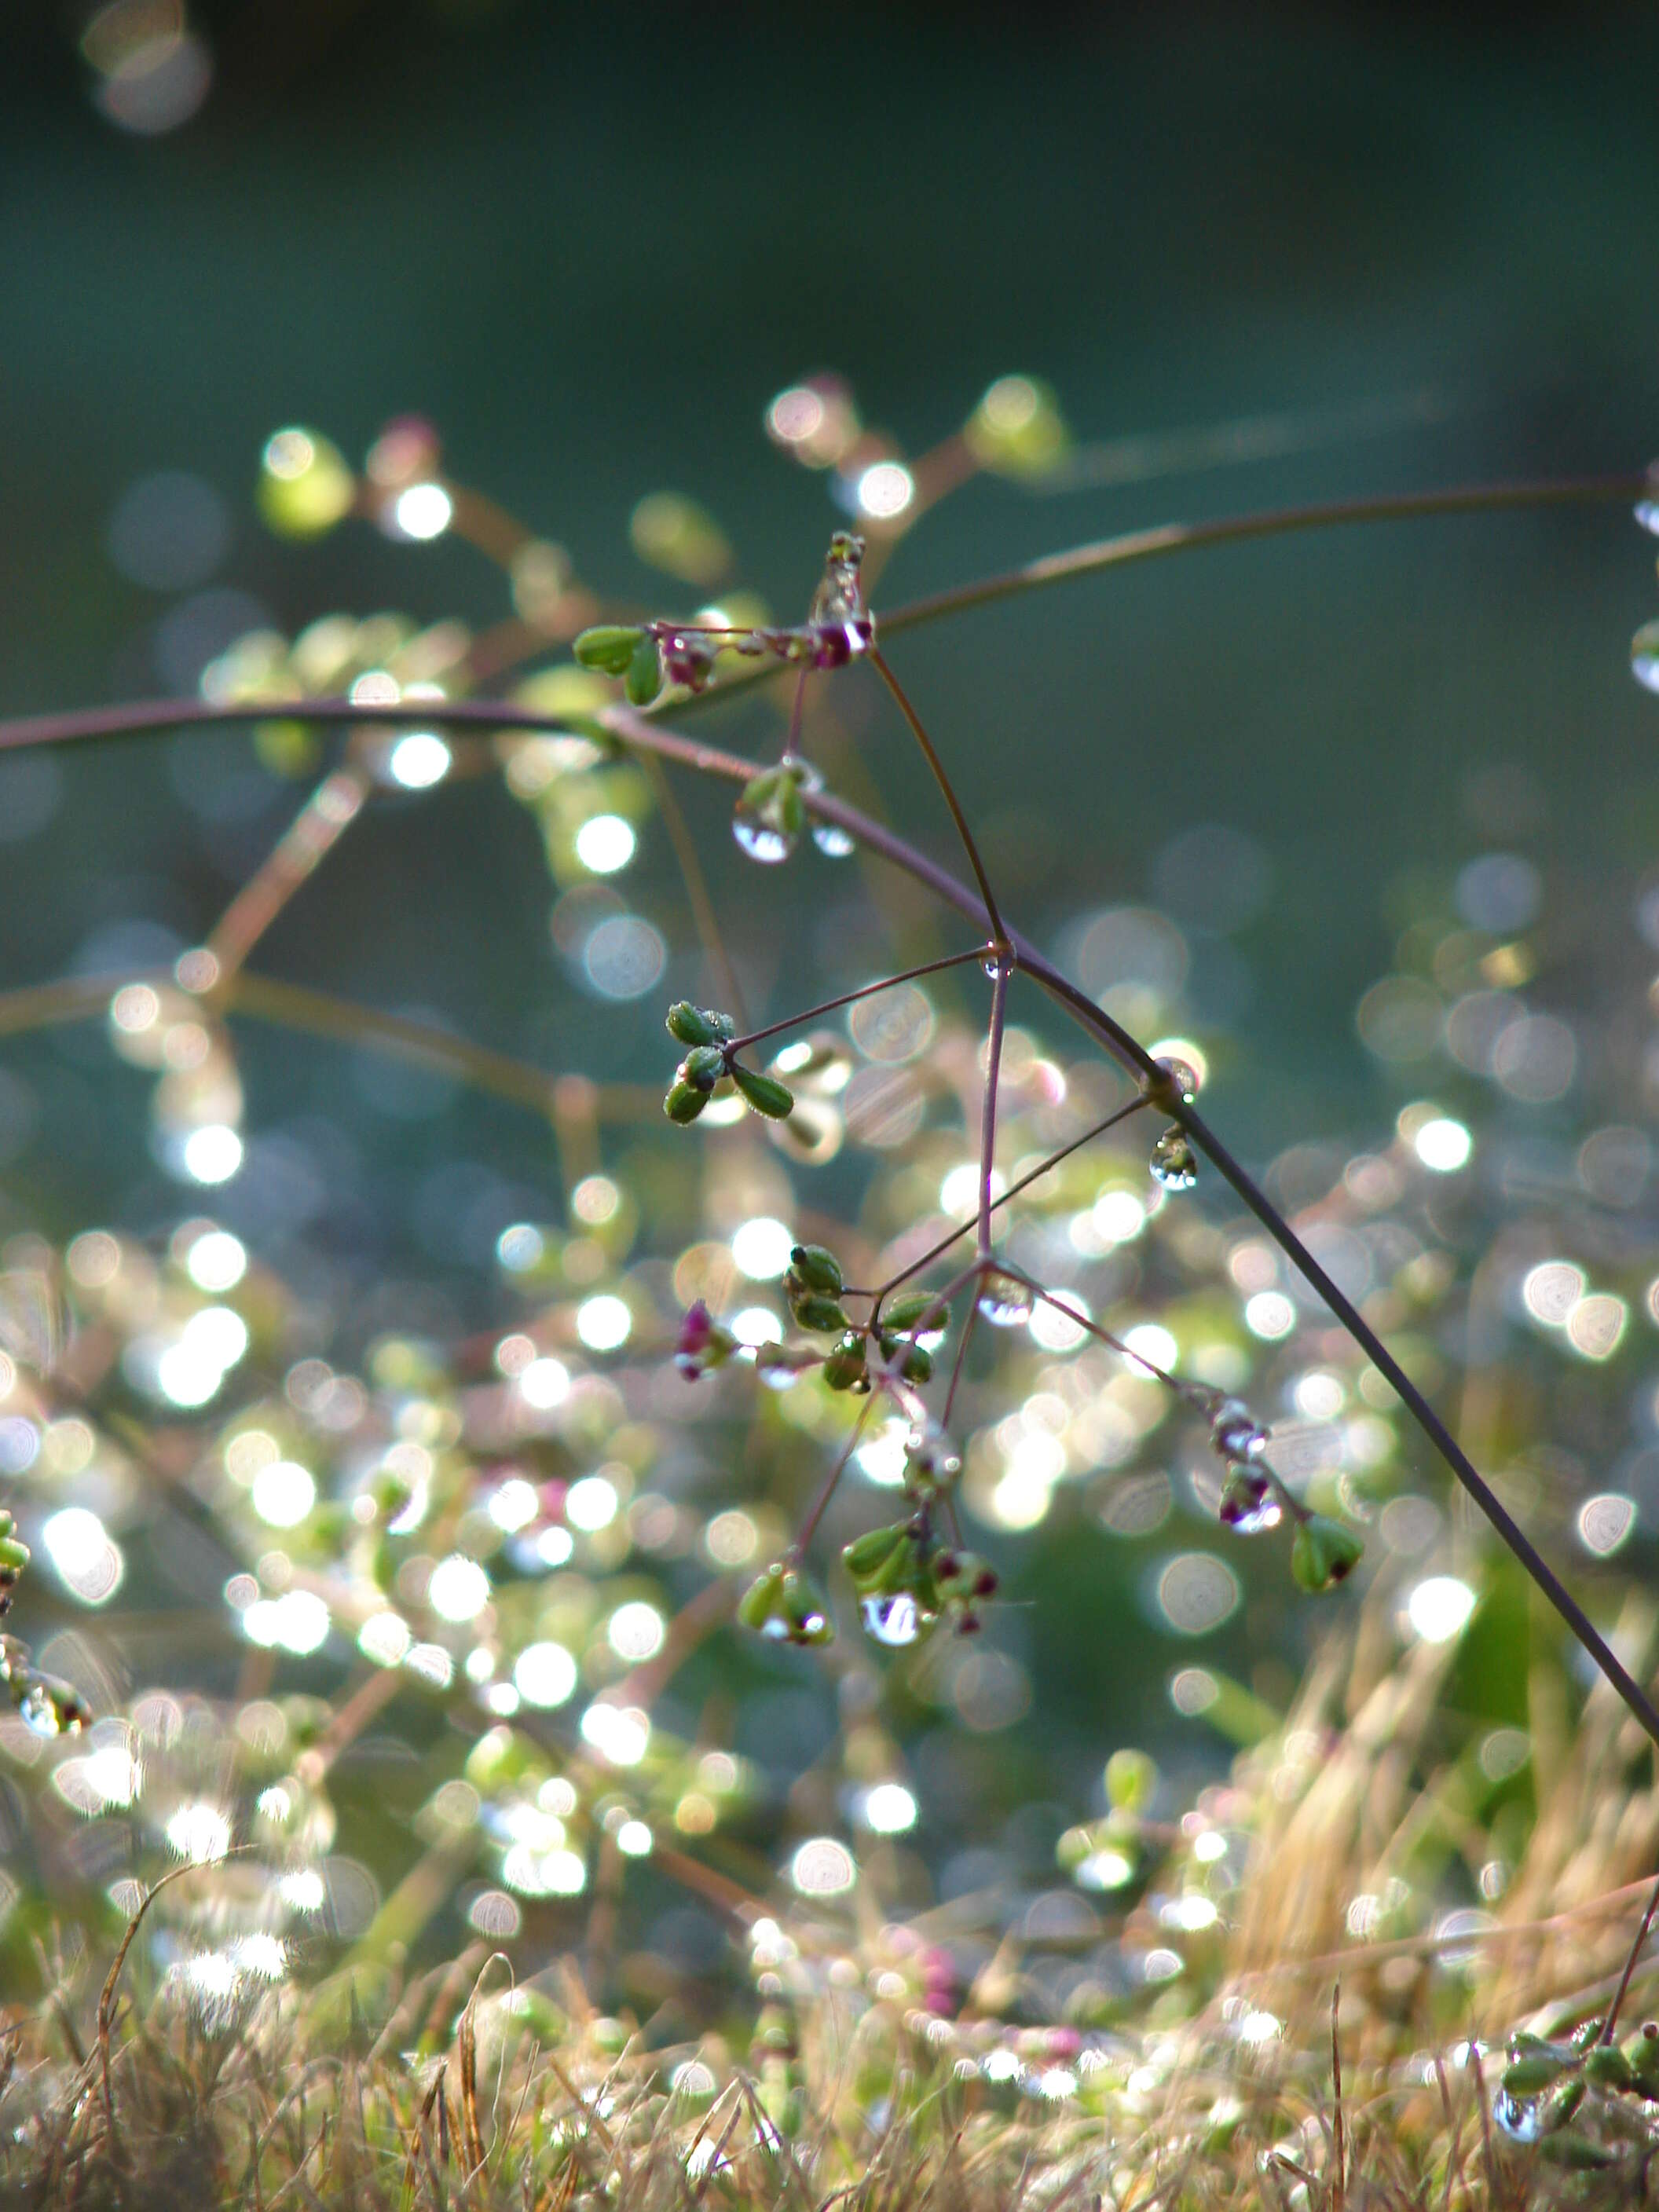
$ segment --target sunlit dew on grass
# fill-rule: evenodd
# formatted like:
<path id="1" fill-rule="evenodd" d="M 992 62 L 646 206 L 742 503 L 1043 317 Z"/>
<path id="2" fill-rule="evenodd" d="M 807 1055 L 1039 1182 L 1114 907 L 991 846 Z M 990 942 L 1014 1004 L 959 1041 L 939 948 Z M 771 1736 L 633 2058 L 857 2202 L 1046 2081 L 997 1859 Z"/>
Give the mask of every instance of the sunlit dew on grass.
<path id="1" fill-rule="evenodd" d="M 1417 1125 L 1410 1141 L 1422 1165 L 1435 1173 L 1448 1174 L 1458 1171 L 1468 1164 L 1473 1151 L 1472 1133 L 1463 1123 L 1449 1116 L 1437 1115 Z"/>
<path id="2" fill-rule="evenodd" d="M 614 1294 L 602 1293 L 583 1301 L 576 1313 L 575 1322 L 578 1337 L 589 1350 L 602 1352 L 616 1350 L 627 1341 L 632 1328 L 632 1315 L 626 1302 Z"/>
<path id="3" fill-rule="evenodd" d="M 224 1857 L 229 1849 L 232 1835 L 231 1821 L 221 1808 L 204 1800 L 181 1804 L 166 1822 L 165 1833 L 169 1847 L 180 1860 L 197 1864 L 210 1863 Z"/>
<path id="4" fill-rule="evenodd" d="M 842 1844 L 830 1838 L 814 1838 L 802 1844 L 794 1853 L 789 1866 L 790 1882 L 800 1895 L 813 1897 L 834 1896 L 851 1889 L 856 1878 L 856 1869 L 850 1854 Z"/>
<path id="5" fill-rule="evenodd" d="M 569 1372 L 561 1362 L 549 1355 L 533 1358 L 517 1376 L 517 1388 L 527 1405 L 538 1411 L 548 1411 L 563 1402 L 570 1393 Z"/>
<path id="6" fill-rule="evenodd" d="M 245 1276 L 249 1261 L 246 1250 L 240 1240 L 228 1231 L 212 1230 L 196 1237 L 189 1246 L 185 1259 L 186 1271 L 198 1287 L 210 1294 L 222 1294 L 234 1288 Z"/>
<path id="7" fill-rule="evenodd" d="M 125 1574 L 125 1559 L 96 1513 L 84 1507 L 67 1507 L 50 1516 L 41 1528 L 41 1544 L 63 1582 L 84 1603 L 94 1605 L 106 1601 L 119 1587 Z"/>
<path id="8" fill-rule="evenodd" d="M 579 1725 L 581 1736 L 606 1762 L 617 1766 L 635 1766 L 644 1756 L 650 1740 L 650 1720 L 642 1709 L 597 1701 L 584 1711 Z"/>
<path id="9" fill-rule="evenodd" d="M 490 1493 L 487 1510 L 493 1522 L 506 1533 L 512 1534 L 529 1525 L 540 1513 L 540 1502 L 534 1486 L 522 1477 L 510 1477 Z"/>
<path id="10" fill-rule="evenodd" d="M 1253 1334 L 1265 1340 L 1277 1340 L 1289 1334 L 1296 1324 L 1296 1310 L 1291 1300 L 1281 1292 L 1265 1291 L 1255 1294 L 1247 1300 L 1243 1311 L 1244 1322 Z"/>
<path id="11" fill-rule="evenodd" d="M 255 1512 L 270 1526 L 283 1528 L 295 1528 L 307 1517 L 315 1504 L 317 1492 L 315 1480 L 308 1470 L 295 1461 L 279 1460 L 259 1468 L 253 1478 L 249 1493 Z"/>
<path id="12" fill-rule="evenodd" d="M 392 505 L 391 514 L 397 534 L 414 541 L 429 541 L 441 535 L 449 527 L 453 510 L 452 496 L 441 483 L 428 481 L 410 484 L 398 495 Z"/>
<path id="13" fill-rule="evenodd" d="M 913 1793 L 902 1784 L 890 1782 L 876 1784 L 863 1796 L 858 1813 L 863 1826 L 877 1834 L 888 1835 L 903 1833 L 915 1826 L 919 1810 Z"/>
<path id="14" fill-rule="evenodd" d="M 203 1185 L 217 1185 L 231 1180 L 239 1171 L 245 1154 L 242 1140 L 237 1130 L 227 1124 L 210 1122 L 190 1131 L 179 1149 L 179 1160 L 186 1176 Z"/>
<path id="15" fill-rule="evenodd" d="M 594 1474 L 580 1478 L 567 1492 L 564 1503 L 565 1517 L 571 1526 L 586 1534 L 592 1534 L 610 1525 L 620 1510 L 620 1499 L 614 1484 L 605 1475 Z"/>
<path id="16" fill-rule="evenodd" d="M 435 732 L 413 731 L 396 739 L 386 758 L 386 772 L 395 783 L 410 791 L 431 788 L 446 778 L 453 762 L 450 745 Z"/>
<path id="17" fill-rule="evenodd" d="M 767 1307 L 755 1306 L 740 1310 L 732 1317 L 730 1327 L 738 1343 L 751 1347 L 781 1342 L 784 1337 L 783 1327 L 778 1316 Z"/>
<path id="18" fill-rule="evenodd" d="M 1406 1615 L 1413 1633 L 1424 1643 L 1437 1644 L 1449 1642 L 1460 1634 L 1475 1608 L 1476 1593 L 1468 1583 L 1452 1576 L 1427 1577 L 1414 1587 L 1407 1602 Z"/>
<path id="19" fill-rule="evenodd" d="M 581 952 L 581 970 L 586 980 L 599 996 L 621 1001 L 636 999 L 654 988 L 666 967 L 667 948 L 659 931 L 638 915 L 615 914 L 599 922 L 587 936 Z"/>
<path id="20" fill-rule="evenodd" d="M 268 1648 L 282 1648 L 297 1656 L 307 1656 L 320 1649 L 330 1633 L 331 1618 L 326 1602 L 312 1591 L 291 1589 L 277 1597 L 256 1599 L 240 1612 L 242 1633 L 252 1643 Z"/>
<path id="21" fill-rule="evenodd" d="M 902 514 L 914 501 L 916 485 L 909 470 L 897 461 L 887 460 L 872 464 L 858 477 L 854 500 L 859 513 L 874 521 L 890 521 Z"/>
<path id="22" fill-rule="evenodd" d="M 1577 1517 L 1577 1534 L 1586 1549 L 1598 1557 L 1608 1557 L 1621 1549 L 1634 1531 L 1638 1516 L 1634 1499 L 1622 1493 L 1601 1493 L 1584 1501 Z"/>
<path id="23" fill-rule="evenodd" d="M 619 1607 L 611 1616 L 605 1632 L 613 1650 L 622 1659 L 635 1664 L 649 1658 L 662 1648 L 666 1632 L 662 1615 L 654 1606 L 645 1601 L 634 1601 Z"/>
<path id="24" fill-rule="evenodd" d="M 1182 1634 L 1202 1636 L 1220 1626 L 1236 1610 L 1243 1595 L 1239 1581 L 1231 1566 L 1212 1553 L 1187 1553 L 1172 1559 L 1159 1574 L 1156 1592 L 1158 1608 L 1167 1623 Z"/>
<path id="25" fill-rule="evenodd" d="M 575 1691 L 579 1673 L 574 1655 L 560 1643 L 544 1640 L 527 1644 L 520 1654 L 513 1669 L 513 1682 L 525 1703 L 544 1710 L 565 1704 Z"/>
<path id="26" fill-rule="evenodd" d="M 387 1611 L 369 1616 L 358 1632 L 358 1646 L 361 1651 L 375 1664 L 389 1667 L 400 1664 L 406 1656 L 413 1642 L 412 1632 L 400 1615 Z"/>
<path id="27" fill-rule="evenodd" d="M 1058 1304 L 1039 1300 L 1033 1305 L 1028 1325 L 1032 1339 L 1042 1350 L 1058 1353 L 1075 1350 L 1086 1340 L 1085 1322 L 1092 1318 L 1088 1304 L 1077 1293 L 1067 1289 Z"/>
<path id="28" fill-rule="evenodd" d="M 459 1624 L 471 1620 L 483 1609 L 490 1595 L 490 1583 L 486 1571 L 477 1561 L 455 1553 L 439 1562 L 433 1571 L 427 1587 L 427 1603 L 441 1618 Z"/>
<path id="29" fill-rule="evenodd" d="M 592 816 L 578 829 L 574 843 L 577 859 L 592 873 L 603 875 L 616 872 L 625 867 L 635 854 L 637 842 L 635 830 L 626 819 L 612 813 Z"/>
<path id="30" fill-rule="evenodd" d="M 1142 1323 L 1126 1332 L 1122 1340 L 1127 1349 L 1138 1359 L 1166 1372 L 1174 1367 L 1178 1357 L 1178 1344 L 1171 1332 L 1158 1323 Z"/>
<path id="31" fill-rule="evenodd" d="M 746 1220 L 733 1234 L 730 1243 L 733 1259 L 742 1273 L 754 1280 L 769 1280 L 781 1277 L 789 1266 L 793 1235 L 785 1224 L 773 1218 L 763 1216 Z"/>

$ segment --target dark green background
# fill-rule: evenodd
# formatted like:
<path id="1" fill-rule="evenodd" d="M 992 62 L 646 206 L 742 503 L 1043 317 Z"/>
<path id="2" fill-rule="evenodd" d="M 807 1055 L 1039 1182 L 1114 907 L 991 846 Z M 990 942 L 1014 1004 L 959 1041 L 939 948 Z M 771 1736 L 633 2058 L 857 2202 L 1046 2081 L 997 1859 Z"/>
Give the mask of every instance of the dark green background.
<path id="1" fill-rule="evenodd" d="M 1659 131 L 1655 16 L 1634 8 L 1479 18 L 1266 10 L 662 10 L 248 5 L 199 11 L 219 71 L 202 114 L 159 142 L 124 137 L 94 112 L 69 10 L 13 19 L 1 87 L 0 705 L 18 711 L 156 689 L 150 640 L 167 603 L 119 578 L 102 546 L 111 507 L 136 476 L 182 467 L 219 486 L 241 520 L 224 573 L 293 629 L 330 606 L 495 615 L 499 583 L 465 548 L 393 549 L 357 527 L 301 550 L 263 537 L 247 498 L 261 440 L 282 421 L 313 422 L 356 454 L 392 411 L 418 408 L 442 426 L 453 468 L 565 543 L 598 583 L 647 594 L 624 532 L 637 494 L 672 483 L 718 510 L 754 580 L 786 613 L 808 593 L 834 509 L 761 438 L 760 410 L 781 383 L 828 364 L 853 378 L 868 415 L 918 450 L 957 422 L 990 377 L 1016 367 L 1048 376 L 1086 438 L 1437 394 L 1442 420 L 1329 441 L 1303 456 L 1060 500 L 976 484 L 903 550 L 890 577 L 896 598 L 1137 521 L 1475 477 L 1641 465 L 1659 445 Z M 1481 849 L 1461 794 L 1471 770 L 1518 760 L 1544 778 L 1550 837 L 1579 857 L 1638 858 L 1650 826 L 1655 703 L 1629 682 L 1627 636 L 1654 609 L 1651 546 L 1617 513 L 1425 524 L 1194 556 L 915 635 L 896 656 L 994 837 L 999 815 L 1015 915 L 1050 936 L 1071 912 L 1146 894 L 1151 856 L 1183 823 L 1220 819 L 1263 841 L 1277 870 L 1273 906 L 1238 943 L 1255 981 L 1215 1115 L 1259 1158 L 1298 1134 L 1366 1127 L 1390 1107 L 1351 1030 L 1355 994 L 1390 963 L 1389 886 Z M 639 1073 L 661 1059 L 654 1018 L 574 999 L 547 948 L 544 880 L 526 817 L 477 789 L 386 811 L 283 921 L 261 963 L 387 1005 L 425 1004 L 488 1042 L 546 1053 L 550 1017 L 580 1024 L 587 1063 Z M 58 974 L 99 925 L 160 919 L 187 942 L 214 918 L 233 881 L 178 793 L 236 737 L 78 757 L 50 828 L 7 851 L 0 983 Z M 410 1252 L 410 1183 L 471 1148 L 533 1189 L 546 1172 L 543 1138 L 504 1109 L 377 1123 L 333 1054 L 248 1034 L 252 1127 L 323 1112 L 358 1146 L 350 1236 Z M 96 1041 L 6 1048 L 40 1101 L 15 1213 L 49 1207 L 69 1230 L 101 1206 L 155 1219 L 174 1201 L 145 1164 L 142 1079 L 116 1068 Z M 902 817 L 933 820 L 890 716 L 872 703 L 870 757 Z M 789 892 L 749 874 L 721 892 L 757 931 Z M 250 860 L 283 818 L 277 791 L 246 836 Z"/>

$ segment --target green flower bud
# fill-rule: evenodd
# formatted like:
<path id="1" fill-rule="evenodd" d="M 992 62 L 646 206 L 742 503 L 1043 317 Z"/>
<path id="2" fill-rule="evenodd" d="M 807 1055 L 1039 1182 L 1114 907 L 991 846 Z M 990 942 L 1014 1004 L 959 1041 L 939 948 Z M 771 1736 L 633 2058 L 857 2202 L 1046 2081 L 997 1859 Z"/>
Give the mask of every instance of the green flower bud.
<path id="1" fill-rule="evenodd" d="M 15 1577 L 27 1567 L 32 1556 L 29 1547 L 20 1540 L 10 1536 L 0 1537 L 0 1572 Z"/>
<path id="2" fill-rule="evenodd" d="M 1587 2085 L 1582 2075 L 1573 2075 L 1565 2080 L 1546 2096 L 1538 2108 L 1540 2125 L 1547 2132 L 1564 2126 L 1575 2116 L 1587 2093 Z"/>
<path id="3" fill-rule="evenodd" d="M 1602 2088 L 1626 2093 L 1638 2086 L 1634 2069 L 1622 2051 L 1614 2046 L 1597 2045 L 1584 2053 L 1582 2068 L 1588 2080 Z"/>
<path id="4" fill-rule="evenodd" d="M 940 1553 L 933 1564 L 938 1589 L 942 1597 L 968 1601 L 991 1597 L 999 1584 L 996 1572 L 980 1555 L 966 1551 L 951 1550 Z"/>
<path id="5" fill-rule="evenodd" d="M 647 634 L 638 626 L 605 624 L 586 629 L 575 638 L 572 649 L 574 657 L 580 666 L 613 677 L 627 674 L 635 651 Z"/>
<path id="6" fill-rule="evenodd" d="M 694 1047 L 681 1062 L 677 1073 L 678 1080 L 705 1094 L 711 1092 L 726 1072 L 725 1056 L 721 1048 L 714 1045 Z"/>
<path id="7" fill-rule="evenodd" d="M 1570 2057 L 1557 2056 L 1544 2049 L 1512 2057 L 1502 2076 L 1502 2087 L 1512 2097 L 1528 2100 L 1552 2087 L 1574 2063 Z"/>
<path id="8" fill-rule="evenodd" d="M 1631 2065 L 1636 2085 L 1641 2094 L 1650 2100 L 1659 2100 L 1659 2027 L 1650 2021 L 1626 2038 L 1621 2046 L 1623 2053 Z"/>
<path id="9" fill-rule="evenodd" d="M 947 1329 L 951 1317 L 950 1308 L 932 1293 L 921 1291 L 902 1293 L 886 1303 L 883 1314 L 884 1326 L 898 1334 L 908 1333 L 925 1322 L 928 1333 Z"/>
<path id="10" fill-rule="evenodd" d="M 846 1331 L 850 1327 L 848 1318 L 835 1297 L 808 1293 L 795 1299 L 792 1304 L 792 1312 L 799 1327 L 811 1332 Z"/>
<path id="11" fill-rule="evenodd" d="M 1619 2164 L 1621 2154 L 1611 2145 L 1603 2145 L 1577 2131 L 1553 2134 L 1540 2146 L 1541 2154 L 1557 2165 L 1576 2172 L 1598 2171 Z"/>
<path id="12" fill-rule="evenodd" d="M 707 1094 L 689 1083 L 677 1080 L 666 1094 L 664 1103 L 665 1112 L 671 1120 L 682 1126 L 693 1122 L 702 1111 L 707 1103 Z"/>
<path id="13" fill-rule="evenodd" d="M 749 1585 L 739 1601 L 737 1609 L 737 1620 L 745 1627 L 759 1632 L 771 1617 L 781 1595 L 784 1571 L 781 1566 L 774 1565 L 767 1569 Z"/>
<path id="14" fill-rule="evenodd" d="M 776 1079 L 752 1070 L 734 1061 L 730 1071 L 739 1091 L 751 1109 L 770 1120 L 786 1119 L 793 1109 L 794 1098 L 788 1088 Z"/>
<path id="15" fill-rule="evenodd" d="M 666 1028 L 676 1040 L 688 1046 L 706 1047 L 722 1042 L 721 1024 L 725 1018 L 707 1010 L 700 1009 L 688 1000 L 672 1005 L 666 1018 Z"/>
<path id="16" fill-rule="evenodd" d="M 663 674 L 660 652 L 656 636 L 648 632 L 641 635 L 628 661 L 624 685 L 626 697 L 635 708 L 651 705 L 662 688 Z"/>
<path id="17" fill-rule="evenodd" d="M 753 1582 L 738 1604 L 738 1617 L 742 1625 L 769 1638 L 800 1645 L 823 1646 L 834 1640 L 834 1629 L 826 1600 L 809 1577 L 798 1569 L 775 1564 Z"/>
<path id="18" fill-rule="evenodd" d="M 903 1552 L 908 1544 L 908 1524 L 898 1523 L 871 1529 L 843 1547 L 842 1556 L 844 1565 L 860 1594 L 881 1585 L 883 1577 L 898 1554 Z"/>
<path id="19" fill-rule="evenodd" d="M 1297 1524 L 1292 1548 L 1291 1571 L 1299 1586 L 1312 1593 L 1320 1593 L 1345 1580 L 1363 1554 L 1363 1541 L 1343 1524 L 1316 1513 Z"/>
<path id="20" fill-rule="evenodd" d="M 842 1271 L 835 1255 L 824 1247 L 815 1245 L 794 1245 L 790 1255 L 793 1269 L 806 1287 L 811 1291 L 839 1297 L 844 1284 Z"/>
<path id="21" fill-rule="evenodd" d="M 826 1386 L 836 1391 L 853 1390 L 866 1394 L 870 1388 L 864 1339 L 850 1331 L 824 1359 L 822 1371 Z"/>

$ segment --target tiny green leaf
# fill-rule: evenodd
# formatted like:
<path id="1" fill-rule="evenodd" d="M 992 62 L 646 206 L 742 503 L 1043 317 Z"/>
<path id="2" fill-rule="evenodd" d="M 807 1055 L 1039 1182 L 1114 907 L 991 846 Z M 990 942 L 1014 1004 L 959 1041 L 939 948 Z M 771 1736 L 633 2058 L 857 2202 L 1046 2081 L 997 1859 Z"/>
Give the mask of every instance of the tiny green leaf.
<path id="1" fill-rule="evenodd" d="M 632 705 L 641 708 L 650 705 L 662 688 L 663 676 L 661 656 L 657 638 L 650 632 L 642 633 L 627 663 L 624 688 L 626 697 Z"/>
<path id="2" fill-rule="evenodd" d="M 1298 1523 L 1292 1547 L 1291 1571 L 1299 1586 L 1312 1593 L 1321 1593 L 1346 1579 L 1364 1553 L 1362 1540 L 1344 1525 L 1316 1513 Z"/>

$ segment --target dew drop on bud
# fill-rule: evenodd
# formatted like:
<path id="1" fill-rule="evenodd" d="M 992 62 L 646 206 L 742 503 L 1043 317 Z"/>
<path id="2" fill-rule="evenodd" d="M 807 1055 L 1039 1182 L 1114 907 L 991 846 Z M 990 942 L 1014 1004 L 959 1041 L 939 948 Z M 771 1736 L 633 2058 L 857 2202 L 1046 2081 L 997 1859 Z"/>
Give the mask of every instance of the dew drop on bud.
<path id="1" fill-rule="evenodd" d="M 1192 1188 L 1197 1182 L 1197 1160 L 1185 1132 L 1178 1125 L 1172 1125 L 1161 1134 L 1153 1146 L 1149 1167 L 1153 1179 L 1166 1191 L 1183 1191 Z"/>
<path id="2" fill-rule="evenodd" d="M 1199 1086 L 1199 1079 L 1195 1071 L 1188 1062 L 1175 1056 L 1160 1056 L 1156 1063 L 1164 1073 L 1170 1086 L 1183 1103 L 1190 1103 L 1196 1097 Z"/>
<path id="3" fill-rule="evenodd" d="M 1240 1400 L 1224 1400 L 1214 1414 L 1212 1425 L 1212 1443 L 1219 1455 L 1231 1462 L 1257 1459 L 1267 1446 L 1267 1435 Z"/>
<path id="4" fill-rule="evenodd" d="M 1006 1328 L 1020 1327 L 1029 1320 L 1031 1310 L 1031 1297 L 1022 1285 L 1005 1279 L 994 1279 L 981 1293 L 977 1301 L 980 1315 L 993 1326 Z"/>
<path id="5" fill-rule="evenodd" d="M 794 840 L 781 830 L 738 809 L 733 815 L 732 829 L 735 840 L 750 858 L 763 864 L 774 865 L 787 860 L 794 848 Z"/>
<path id="6" fill-rule="evenodd" d="M 838 824 L 820 820 L 814 823 L 811 832 L 814 843 L 827 856 L 838 859 L 850 856 L 855 849 L 855 841 L 850 834 Z"/>
<path id="7" fill-rule="evenodd" d="M 914 1594 L 903 1592 L 867 1595 L 860 1601 L 860 1617 L 866 1632 L 876 1641 L 889 1647 L 902 1647 L 914 1644 L 933 1617 L 923 1611 Z"/>

